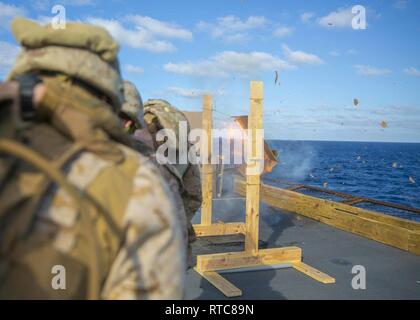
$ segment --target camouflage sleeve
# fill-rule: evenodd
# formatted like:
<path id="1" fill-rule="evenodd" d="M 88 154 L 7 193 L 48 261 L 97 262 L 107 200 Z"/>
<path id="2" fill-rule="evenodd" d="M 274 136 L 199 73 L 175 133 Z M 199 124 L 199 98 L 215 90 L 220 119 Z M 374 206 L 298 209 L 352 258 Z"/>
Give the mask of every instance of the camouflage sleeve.
<path id="1" fill-rule="evenodd" d="M 125 213 L 124 222 L 126 229 L 125 239 L 112 266 L 104 287 L 102 297 L 106 299 L 183 299 L 184 289 L 185 263 L 185 246 L 182 241 L 181 230 L 175 215 L 173 201 L 167 186 L 159 175 L 157 169 L 145 158 L 141 157 L 139 166 L 133 180 L 132 194 Z"/>
<path id="2" fill-rule="evenodd" d="M 191 220 L 196 212 L 201 206 L 202 202 L 202 192 L 200 172 L 198 165 L 191 164 L 185 173 L 183 178 L 184 188 L 182 196 L 188 221 L 192 221 Z"/>
<path id="3" fill-rule="evenodd" d="M 186 246 L 188 242 L 188 223 L 183 201 L 181 197 L 180 190 L 180 185 L 179 181 L 166 166 L 157 164 L 158 168 L 160 173 L 164 179 L 170 190 L 173 196 L 176 212 L 176 216 L 181 228 L 184 244 Z"/>

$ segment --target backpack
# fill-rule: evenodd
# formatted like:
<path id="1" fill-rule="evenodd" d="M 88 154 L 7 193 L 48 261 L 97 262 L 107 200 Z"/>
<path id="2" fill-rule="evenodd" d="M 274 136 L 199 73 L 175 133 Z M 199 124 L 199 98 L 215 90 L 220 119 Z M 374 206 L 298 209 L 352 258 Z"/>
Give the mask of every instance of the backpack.
<path id="1" fill-rule="evenodd" d="M 62 133 L 45 121 L 28 124 L 20 122 L 14 111 L 17 103 L 16 94 L 12 89 L 10 84 L 2 84 L 0 88 L 0 298 L 7 299 L 46 298 L 61 299 L 66 298 L 81 299 L 85 298 L 94 299 L 99 298 L 101 288 L 110 264 L 103 268 L 103 262 L 113 260 L 108 258 L 117 252 L 104 253 L 103 246 L 98 239 L 97 224 L 93 220 L 96 214 L 108 221 L 113 219 L 106 216 L 106 211 L 101 208 L 90 198 L 67 180 L 63 171 L 78 155 L 89 148 L 87 140 L 75 141 Z M 62 252 L 53 245 L 53 237 L 57 232 L 58 227 L 52 224 L 40 224 L 36 213 L 47 196 L 55 188 L 59 188 L 72 198 L 73 202 L 78 209 L 79 219 L 76 227 L 82 235 L 76 248 L 80 253 L 69 255 Z M 67 290 L 56 290 L 45 284 L 51 284 L 53 276 L 51 266 L 65 265 Z M 113 229 L 115 221 L 104 227 L 110 229 L 109 234 L 113 234 L 115 243 L 120 243 L 122 231 Z"/>

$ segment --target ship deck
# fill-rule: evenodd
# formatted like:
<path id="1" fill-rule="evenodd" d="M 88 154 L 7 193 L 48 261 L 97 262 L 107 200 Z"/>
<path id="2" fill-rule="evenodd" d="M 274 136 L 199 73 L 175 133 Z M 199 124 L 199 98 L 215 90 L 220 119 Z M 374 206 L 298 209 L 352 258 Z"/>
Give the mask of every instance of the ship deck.
<path id="1" fill-rule="evenodd" d="M 243 296 L 230 300 L 248 299 L 420 299 L 420 256 L 344 231 L 296 214 L 282 211 L 261 203 L 260 218 L 260 248 L 267 248 L 287 246 L 297 246 L 303 249 L 303 261 L 337 279 L 335 284 L 323 284 L 291 268 L 229 273 L 223 273 L 223 277 L 242 290 Z M 199 238 L 193 246 L 193 259 L 199 254 L 218 253 L 244 250 L 243 234 L 229 236 L 207 237 Z M 192 269 L 187 271 L 187 286 L 186 299 L 205 299 L 210 300 L 227 299 L 223 294 Z M 245 200 L 240 198 L 227 200 L 213 200 L 213 220 L 226 222 L 245 221 Z M 366 267 L 366 289 L 354 290 L 351 284 L 353 276 L 352 269 L 356 264 Z M 200 218 L 198 213 L 193 222 L 198 223 Z"/>

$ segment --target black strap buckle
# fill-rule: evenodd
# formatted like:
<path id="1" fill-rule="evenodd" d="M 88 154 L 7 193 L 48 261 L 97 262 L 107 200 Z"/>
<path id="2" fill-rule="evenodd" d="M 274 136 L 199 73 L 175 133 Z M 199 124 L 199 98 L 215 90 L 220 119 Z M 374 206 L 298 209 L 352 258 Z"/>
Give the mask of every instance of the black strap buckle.
<path id="1" fill-rule="evenodd" d="M 36 74 L 25 74 L 15 78 L 15 80 L 19 82 L 20 107 L 21 114 L 21 118 L 26 121 L 33 120 L 36 116 L 36 110 L 33 104 L 33 89 L 37 84 L 42 83 L 42 79 Z"/>

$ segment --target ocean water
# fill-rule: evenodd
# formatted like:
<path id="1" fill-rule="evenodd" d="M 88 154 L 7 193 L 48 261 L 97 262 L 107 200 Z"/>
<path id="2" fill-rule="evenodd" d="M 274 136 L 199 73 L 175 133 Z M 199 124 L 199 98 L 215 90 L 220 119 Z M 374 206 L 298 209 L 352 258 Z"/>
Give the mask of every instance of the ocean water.
<path id="1" fill-rule="evenodd" d="M 304 141 L 291 141 L 269 140 L 268 142 L 271 147 L 279 152 L 279 158 L 280 162 L 271 173 L 266 175 L 263 179 L 267 184 L 282 186 L 283 181 L 287 181 L 328 188 L 332 190 L 399 204 L 416 208 L 420 208 L 420 144 L 402 143 L 350 142 Z M 382 212 L 404 218 L 420 221 L 420 214 L 410 213 L 395 209 L 365 203 L 357 204 L 357 206 Z M 335 200 L 343 200 L 332 196 L 323 196 L 318 193 L 313 195 Z"/>

